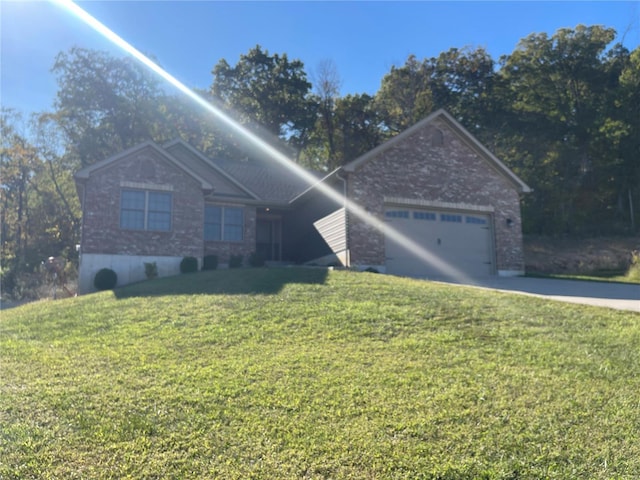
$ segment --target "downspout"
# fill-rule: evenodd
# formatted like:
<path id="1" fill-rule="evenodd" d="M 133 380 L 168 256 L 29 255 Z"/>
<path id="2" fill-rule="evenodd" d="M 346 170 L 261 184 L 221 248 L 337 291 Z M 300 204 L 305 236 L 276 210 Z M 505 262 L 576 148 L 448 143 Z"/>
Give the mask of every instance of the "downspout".
<path id="1" fill-rule="evenodd" d="M 345 267 L 350 268 L 351 264 L 350 257 L 349 232 L 349 212 L 347 206 L 347 179 L 340 176 L 340 171 L 337 172 L 335 177 L 342 181 L 343 187 L 343 207 L 345 210 L 345 237 L 346 255 L 345 257 L 346 263 Z"/>

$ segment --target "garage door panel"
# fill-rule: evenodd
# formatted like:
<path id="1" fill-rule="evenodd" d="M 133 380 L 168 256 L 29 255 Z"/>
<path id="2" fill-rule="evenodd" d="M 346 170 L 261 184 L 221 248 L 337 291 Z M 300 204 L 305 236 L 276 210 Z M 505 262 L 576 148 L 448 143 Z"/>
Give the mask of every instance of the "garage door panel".
<path id="1" fill-rule="evenodd" d="M 410 239 L 441 260 L 469 276 L 484 276 L 492 274 L 493 241 L 488 215 L 464 212 L 441 212 L 434 210 L 387 208 L 385 216 L 388 226 Z M 438 269 L 415 253 L 410 251 L 402 244 L 387 236 L 386 241 L 386 265 L 388 273 L 418 277 L 438 277 L 444 275 Z"/>

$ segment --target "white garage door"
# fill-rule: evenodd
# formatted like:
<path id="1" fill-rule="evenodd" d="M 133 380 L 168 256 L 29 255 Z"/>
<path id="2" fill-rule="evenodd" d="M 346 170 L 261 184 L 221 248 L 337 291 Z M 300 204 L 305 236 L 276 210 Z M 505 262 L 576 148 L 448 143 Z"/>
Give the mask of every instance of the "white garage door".
<path id="1" fill-rule="evenodd" d="M 490 275 L 494 273 L 491 225 L 490 216 L 475 212 L 451 212 L 395 207 L 386 207 L 385 212 L 385 219 L 389 228 L 394 229 L 440 259 L 468 276 L 479 277 Z M 407 248 L 400 242 L 394 240 L 387 235 L 385 243 L 386 265 L 387 273 L 404 276 L 436 278 L 450 276 Z"/>

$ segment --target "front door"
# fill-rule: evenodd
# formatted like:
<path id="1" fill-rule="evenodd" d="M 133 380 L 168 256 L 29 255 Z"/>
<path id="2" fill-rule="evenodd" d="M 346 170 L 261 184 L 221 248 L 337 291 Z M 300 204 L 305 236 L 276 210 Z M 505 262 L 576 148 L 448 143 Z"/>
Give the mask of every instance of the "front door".
<path id="1" fill-rule="evenodd" d="M 280 261 L 282 258 L 282 223 L 280 218 L 258 218 L 256 226 L 256 254 L 267 261 Z"/>

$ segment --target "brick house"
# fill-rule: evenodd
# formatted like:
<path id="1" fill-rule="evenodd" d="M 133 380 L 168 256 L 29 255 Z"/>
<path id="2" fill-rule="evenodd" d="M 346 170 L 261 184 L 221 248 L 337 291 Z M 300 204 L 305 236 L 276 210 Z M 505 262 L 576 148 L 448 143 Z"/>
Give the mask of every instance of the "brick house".
<path id="1" fill-rule="evenodd" d="M 144 279 L 144 262 L 156 262 L 160 276 L 178 273 L 183 256 L 194 256 L 201 261 L 205 255 L 216 254 L 223 267 L 232 255 L 241 255 L 246 261 L 253 253 L 270 262 L 337 264 L 362 269 L 370 267 L 391 274 L 430 278 L 445 277 L 460 272 L 467 276 L 516 275 L 524 272 L 519 195 L 531 190 L 512 172 L 445 111 L 440 110 L 380 146 L 322 178 L 302 178 L 276 162 L 243 162 L 207 158 L 180 139 L 162 146 L 149 141 L 78 171 L 75 177 L 83 211 L 79 284 L 80 292 L 92 291 L 94 274 L 104 266 L 117 271 L 119 285 Z M 322 192 L 328 187 L 359 206 L 378 221 L 378 229 L 334 195 L 331 199 Z M 408 238 L 415 248 L 408 247 L 403 238 Z"/>

